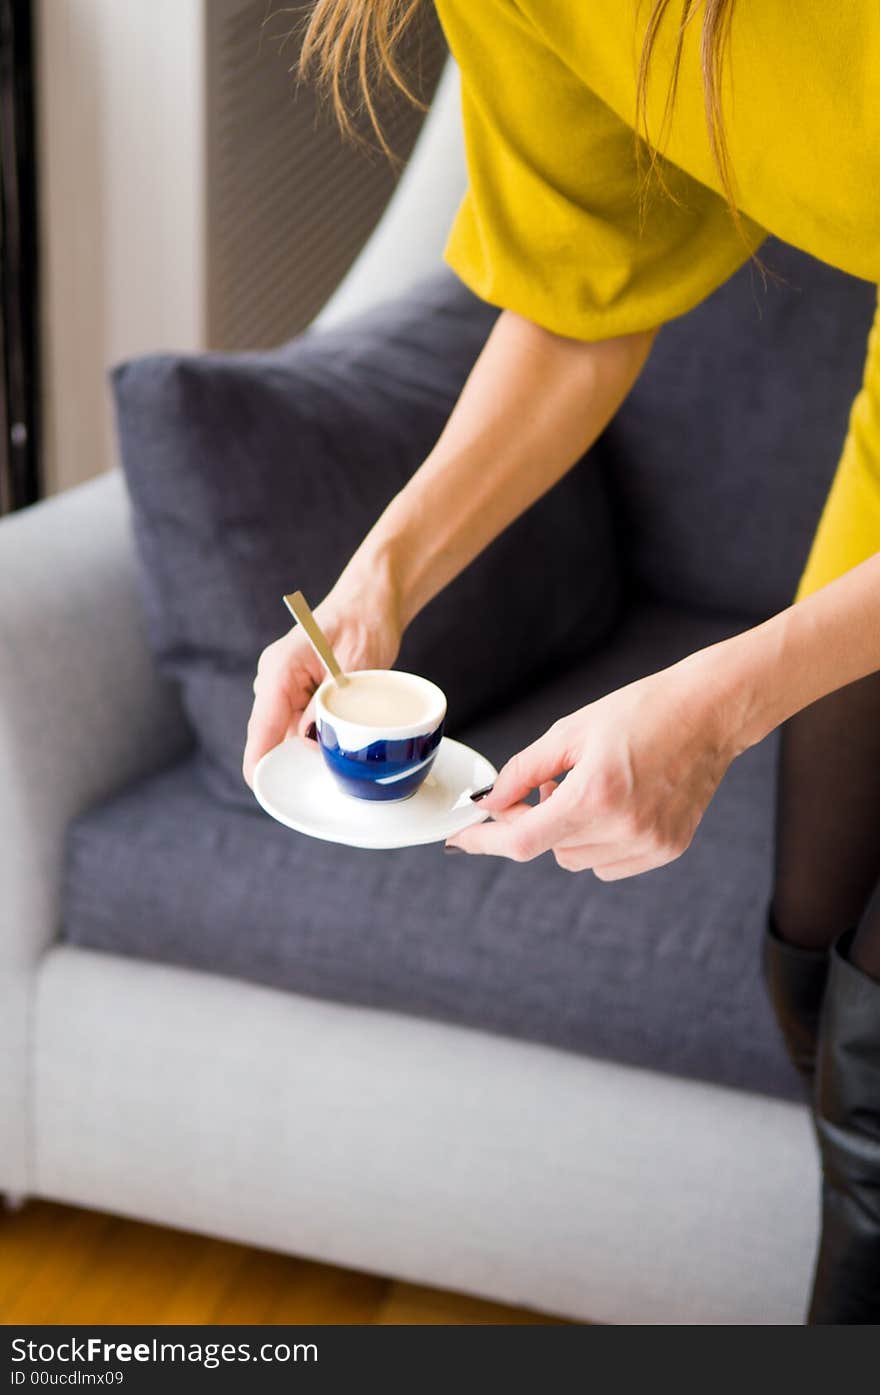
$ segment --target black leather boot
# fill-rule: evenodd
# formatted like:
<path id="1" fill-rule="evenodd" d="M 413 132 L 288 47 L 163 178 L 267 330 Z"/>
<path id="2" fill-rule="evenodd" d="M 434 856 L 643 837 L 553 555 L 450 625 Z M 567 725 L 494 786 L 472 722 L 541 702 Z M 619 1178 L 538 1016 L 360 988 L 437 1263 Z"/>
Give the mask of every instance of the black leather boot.
<path id="1" fill-rule="evenodd" d="M 823 1164 L 822 1231 L 808 1321 L 810 1325 L 880 1323 L 880 984 L 854 967 L 847 958 L 853 931 L 839 939 L 833 950 L 821 1022 L 816 1081 L 816 1124 Z"/>
<path id="2" fill-rule="evenodd" d="M 774 926 L 772 916 L 768 916 L 763 953 L 763 965 L 768 994 L 790 1058 L 802 1077 L 811 1095 L 815 1067 L 820 1015 L 828 974 L 829 954 L 826 950 L 812 951 L 791 945 L 781 939 Z"/>

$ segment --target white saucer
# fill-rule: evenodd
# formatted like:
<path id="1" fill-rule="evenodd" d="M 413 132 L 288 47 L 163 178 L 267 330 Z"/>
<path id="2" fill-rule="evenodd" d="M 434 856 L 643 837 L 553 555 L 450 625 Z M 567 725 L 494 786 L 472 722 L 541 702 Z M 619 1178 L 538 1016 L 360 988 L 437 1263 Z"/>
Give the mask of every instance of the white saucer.
<path id="1" fill-rule="evenodd" d="M 257 765 L 254 778 L 254 794 L 264 810 L 281 823 L 297 831 L 327 841 L 371 849 L 390 849 L 442 841 L 467 827 L 483 821 L 487 817 L 468 795 L 493 783 L 497 772 L 487 759 L 469 747 L 448 737 L 442 739 L 432 771 L 411 799 L 389 804 L 354 799 L 340 792 L 314 743 L 292 737 L 266 754 Z"/>

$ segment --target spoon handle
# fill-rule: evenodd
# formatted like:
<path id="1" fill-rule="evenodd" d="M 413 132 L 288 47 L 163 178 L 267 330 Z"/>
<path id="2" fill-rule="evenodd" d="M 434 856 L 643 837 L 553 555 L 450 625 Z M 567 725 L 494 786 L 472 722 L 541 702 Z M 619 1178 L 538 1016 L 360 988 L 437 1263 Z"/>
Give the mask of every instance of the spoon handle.
<path id="1" fill-rule="evenodd" d="M 332 677 L 342 686 L 348 681 L 340 666 L 326 637 L 317 622 L 301 591 L 295 592 L 284 596 L 284 602 L 296 621 L 301 625 L 313 649 Z"/>

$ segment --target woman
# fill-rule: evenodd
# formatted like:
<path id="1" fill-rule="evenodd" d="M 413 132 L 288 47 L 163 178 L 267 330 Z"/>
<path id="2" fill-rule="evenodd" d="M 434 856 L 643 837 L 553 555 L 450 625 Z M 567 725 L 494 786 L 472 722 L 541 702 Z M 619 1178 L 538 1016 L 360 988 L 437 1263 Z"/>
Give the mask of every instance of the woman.
<path id="1" fill-rule="evenodd" d="M 437 0 L 440 17 L 461 69 L 469 188 L 450 235 L 446 257 L 465 283 L 503 310 L 434 450 L 374 526 L 320 608 L 320 619 L 348 668 L 391 665 L 405 627 L 424 605 L 581 456 L 617 410 L 644 365 L 659 326 L 699 302 L 750 256 L 769 231 L 852 274 L 880 282 L 880 103 L 880 11 L 872 0 L 854 0 L 844 11 L 815 0 L 793 7 L 779 0 L 629 0 Z M 809 1317 L 812 1323 L 880 1321 L 880 500 L 880 327 L 875 326 L 840 465 L 794 605 L 769 621 L 557 720 L 548 732 L 507 762 L 485 804 L 493 819 L 450 840 L 450 848 L 526 861 L 550 850 L 561 868 L 612 880 L 656 868 L 684 853 L 730 761 L 783 723 L 774 893 L 765 944 L 767 978 L 785 1042 L 812 1095 L 823 1166 L 823 1228 Z M 306 37 L 304 60 L 318 63 L 337 96 L 348 55 L 356 55 L 365 82 L 371 51 L 393 67 L 392 44 L 418 0 L 318 0 Z M 292 730 L 308 732 L 319 669 L 295 630 L 266 650 L 260 661 L 245 759 L 248 780 L 257 759 Z M 537 786 L 539 805 L 521 802 Z"/>

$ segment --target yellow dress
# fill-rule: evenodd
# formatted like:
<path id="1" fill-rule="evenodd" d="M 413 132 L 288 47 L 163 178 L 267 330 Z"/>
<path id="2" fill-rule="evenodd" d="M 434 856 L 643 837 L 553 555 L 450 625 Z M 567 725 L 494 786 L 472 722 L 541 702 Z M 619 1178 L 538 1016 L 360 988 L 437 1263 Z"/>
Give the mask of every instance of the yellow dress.
<path id="1" fill-rule="evenodd" d="M 707 134 L 699 60 L 699 19 L 688 28 L 675 106 L 661 139 L 663 191 L 655 184 L 644 207 L 634 137 L 637 62 L 649 5 L 632 0 L 436 0 L 438 14 L 460 68 L 469 186 L 448 239 L 445 259 L 477 295 L 568 337 L 595 340 L 655 327 L 689 310 L 732 274 L 770 233 L 846 272 L 880 284 L 880 4 L 875 0 L 797 0 L 737 0 L 724 88 L 725 126 L 742 225 L 738 231 L 726 206 Z M 880 550 L 880 310 L 869 339 L 863 386 L 854 403 L 843 453 L 799 589 L 800 598 Z M 680 5 L 671 4 L 655 50 L 647 103 L 649 136 L 661 132 Z"/>

